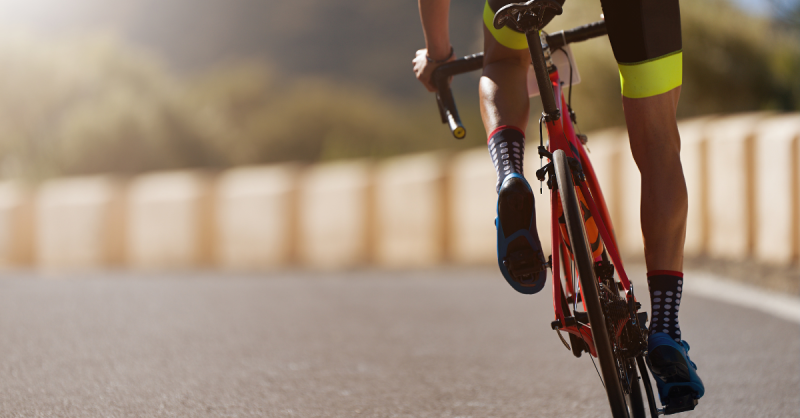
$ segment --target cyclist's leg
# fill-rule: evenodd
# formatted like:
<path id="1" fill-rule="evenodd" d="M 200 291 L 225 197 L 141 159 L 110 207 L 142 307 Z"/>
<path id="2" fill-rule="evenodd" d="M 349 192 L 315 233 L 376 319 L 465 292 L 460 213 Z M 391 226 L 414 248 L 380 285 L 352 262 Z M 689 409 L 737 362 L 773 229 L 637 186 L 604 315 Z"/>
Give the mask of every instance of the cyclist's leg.
<path id="1" fill-rule="evenodd" d="M 680 139 L 675 115 L 682 81 L 682 63 L 679 0 L 601 0 L 614 53 L 619 64 L 623 95 L 623 103 L 633 155 L 642 175 L 642 226 L 645 243 L 645 254 L 648 270 L 682 271 L 687 205 L 687 195 L 680 159 Z"/>
<path id="2" fill-rule="evenodd" d="M 647 98 L 631 98 L 623 97 L 623 104 L 630 140 L 631 149 L 642 176 L 641 222 L 644 240 L 646 264 L 649 271 L 682 271 L 683 263 L 683 253 L 687 216 L 688 200 L 686 186 L 680 159 L 680 141 L 675 114 L 681 88 L 677 87 L 667 92 Z"/>
<path id="3" fill-rule="evenodd" d="M 484 24 L 483 28 L 484 36 L 484 65 L 483 72 L 480 82 L 480 105 L 483 122 L 487 134 L 491 133 L 501 126 L 512 126 L 518 128 L 524 132 L 527 126 L 529 109 L 529 99 L 526 87 L 527 73 L 530 60 L 530 56 L 524 34 L 505 28 L 499 31 L 486 26 L 486 14 L 494 12 L 487 1 L 485 8 Z"/>
<path id="4" fill-rule="evenodd" d="M 535 293 L 542 289 L 546 276 L 545 261 L 536 229 L 533 191 L 523 176 L 524 136 L 529 110 L 529 100 L 526 86 L 527 74 L 530 58 L 524 34 L 505 28 L 499 31 L 494 29 L 491 22 L 495 11 L 507 2 L 491 0 L 486 2 L 484 12 L 484 68 L 480 83 L 481 114 L 488 137 L 488 147 L 497 171 L 498 209 L 497 230 L 498 264 L 503 275 L 511 286 L 519 292 L 528 294 Z"/>
<path id="5" fill-rule="evenodd" d="M 632 152 L 642 176 L 642 221 L 649 286 L 653 310 L 648 347 L 648 360 L 656 380 L 662 402 L 672 408 L 693 408 L 692 399 L 704 395 L 703 384 L 695 372 L 696 367 L 688 357 L 688 344 L 682 341 L 678 317 L 683 281 L 682 269 L 687 209 L 687 192 L 680 159 L 680 139 L 677 127 L 676 112 L 682 78 L 682 63 L 679 0 L 601 0 L 614 53 L 620 68 L 624 108 Z"/>
<path id="6" fill-rule="evenodd" d="M 487 0 L 484 9 L 484 70 L 480 83 L 481 113 L 486 132 L 490 133 L 502 126 L 514 126 L 524 131 L 527 126 L 530 102 L 526 86 L 528 69 L 531 59 L 525 35 L 506 27 L 498 30 L 493 27 L 492 20 L 495 12 L 505 5 L 516 2 L 513 0 Z M 544 16 L 546 22 L 554 17 L 548 14 Z M 563 5 L 565 0 L 556 0 Z"/>

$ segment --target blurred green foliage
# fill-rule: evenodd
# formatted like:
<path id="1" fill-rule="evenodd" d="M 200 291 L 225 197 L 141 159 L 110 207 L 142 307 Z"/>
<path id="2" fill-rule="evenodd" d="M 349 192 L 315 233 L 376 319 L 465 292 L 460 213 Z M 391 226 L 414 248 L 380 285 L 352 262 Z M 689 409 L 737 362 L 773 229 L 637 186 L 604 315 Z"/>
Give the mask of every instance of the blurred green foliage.
<path id="1" fill-rule="evenodd" d="M 436 120 L 426 116 L 431 109 L 395 102 L 357 85 L 310 77 L 289 78 L 261 65 L 243 63 L 226 66 L 195 77 L 177 79 L 162 68 L 154 58 L 110 38 L 65 40 L 54 43 L 19 36 L 0 43 L 0 168 L 4 177 L 45 178 L 60 175 L 76 175 L 107 172 L 126 174 L 155 170 L 195 167 L 216 169 L 236 165 L 295 160 L 313 161 L 356 156 L 387 156 L 429 148 L 431 133 L 440 127 Z"/>
<path id="2" fill-rule="evenodd" d="M 792 111 L 800 109 L 800 33 L 789 29 L 775 27 L 768 18 L 747 15 L 723 0 L 681 2 L 683 50 L 683 86 L 677 117 L 683 118 L 710 114 L 762 110 Z M 575 89 L 573 106 L 578 114 L 583 131 L 612 126 L 624 125 L 619 88 L 619 77 L 611 46 L 607 39 L 597 39 L 573 45 L 573 50 L 583 81 Z M 556 18 L 548 29 L 552 32 L 597 20 L 602 12 L 599 5 L 566 1 L 563 17 Z M 538 114 L 539 108 L 531 113 Z"/>
<path id="3" fill-rule="evenodd" d="M 420 94 L 401 99 L 383 94 L 361 80 L 344 80 L 327 76 L 293 76 L 278 69 L 251 62 L 229 63 L 196 75 L 179 77 L 164 68 L 155 57 L 112 38 L 92 37 L 45 40 L 8 33 L 0 41 L 0 176 L 39 179 L 53 176 L 111 172 L 127 174 L 143 171 L 195 167 L 214 169 L 243 164 L 257 164 L 291 160 L 311 161 L 368 156 L 379 157 L 424 150 L 478 146 L 484 138 L 477 111 L 477 75 L 464 76 L 456 81 L 457 101 L 470 133 L 467 141 L 454 141 L 439 120 L 433 96 Z M 683 3 L 684 85 L 679 117 L 765 109 L 789 111 L 800 109 L 800 38 L 793 28 L 777 27 L 765 18 L 748 16 L 720 0 Z M 583 83 L 575 87 L 573 102 L 583 131 L 623 124 L 617 68 L 607 38 L 573 46 Z M 566 2 L 564 17 L 557 18 L 547 30 L 554 31 L 599 19 L 599 1 L 575 0 Z M 534 99 L 533 114 L 541 112 Z M 472 45 L 481 42 L 476 31 Z M 414 51 L 395 51 L 408 56 Z"/>
<path id="4" fill-rule="evenodd" d="M 722 0 L 706 1 L 685 6 L 683 31 L 684 43 L 684 86 L 680 114 L 686 116 L 716 112 L 732 112 L 752 110 L 776 110 L 787 111 L 800 109 L 800 33 L 791 29 L 778 29 L 771 20 L 751 17 L 730 7 Z"/>

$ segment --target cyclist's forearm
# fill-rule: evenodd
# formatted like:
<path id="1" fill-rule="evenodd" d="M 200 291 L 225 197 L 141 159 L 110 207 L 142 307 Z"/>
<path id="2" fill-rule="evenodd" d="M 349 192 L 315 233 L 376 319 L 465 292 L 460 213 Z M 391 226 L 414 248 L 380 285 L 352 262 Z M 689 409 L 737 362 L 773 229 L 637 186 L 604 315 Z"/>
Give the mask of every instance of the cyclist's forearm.
<path id="1" fill-rule="evenodd" d="M 449 56 L 451 46 L 449 36 L 449 14 L 450 0 L 418 0 L 422 25 L 429 56 L 433 59 L 443 59 Z"/>

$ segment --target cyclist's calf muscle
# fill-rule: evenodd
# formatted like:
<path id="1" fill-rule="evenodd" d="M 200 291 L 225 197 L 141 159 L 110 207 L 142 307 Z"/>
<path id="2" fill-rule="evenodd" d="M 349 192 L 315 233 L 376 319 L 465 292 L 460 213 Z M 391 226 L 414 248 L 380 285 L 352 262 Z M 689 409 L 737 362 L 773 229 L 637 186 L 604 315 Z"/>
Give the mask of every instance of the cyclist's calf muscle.
<path id="1" fill-rule="evenodd" d="M 487 134 L 502 126 L 514 126 L 524 131 L 527 126 L 530 101 L 525 88 L 530 57 L 528 50 L 515 50 L 502 45 L 493 37 L 486 27 L 484 27 L 484 65 L 483 74 L 480 81 L 480 101 L 482 118 Z"/>
<path id="2" fill-rule="evenodd" d="M 623 98 L 623 103 L 629 135 L 632 154 L 641 172 L 642 184 L 641 222 L 645 248 L 645 259 L 648 271 L 661 270 L 682 271 L 683 263 L 683 255 L 688 207 L 688 197 L 680 157 L 680 138 L 675 117 L 680 90 L 680 86 L 657 96 L 639 99 Z"/>

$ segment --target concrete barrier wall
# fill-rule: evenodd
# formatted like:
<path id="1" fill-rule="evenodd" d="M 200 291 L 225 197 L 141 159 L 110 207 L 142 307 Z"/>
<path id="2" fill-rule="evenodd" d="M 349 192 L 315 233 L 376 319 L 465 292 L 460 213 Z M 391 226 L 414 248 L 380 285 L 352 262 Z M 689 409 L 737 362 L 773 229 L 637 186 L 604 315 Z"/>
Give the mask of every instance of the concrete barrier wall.
<path id="1" fill-rule="evenodd" d="M 104 176 L 93 176 L 53 180 L 43 183 L 36 194 L 35 228 L 35 257 L 38 265 L 47 268 L 73 268 L 88 269 L 122 265 L 124 260 L 123 242 L 124 214 L 124 198 L 120 180 Z"/>
<path id="2" fill-rule="evenodd" d="M 688 206 L 687 227 L 685 243 L 685 256 L 690 257 L 696 257 L 704 255 L 707 249 L 709 236 L 708 181 L 707 127 L 714 120 L 713 116 L 680 122 L 678 127 L 681 137 L 681 157 L 684 175 L 686 182 L 688 198 Z"/>
<path id="3" fill-rule="evenodd" d="M 300 261 L 307 266 L 324 269 L 348 268 L 366 264 L 372 260 L 374 249 L 374 213 L 372 197 L 373 167 L 370 161 L 345 161 L 318 165 L 307 170 L 301 183 L 297 213 L 299 217 L 298 246 Z"/>
<path id="4" fill-rule="evenodd" d="M 33 264 L 34 223 L 34 209 L 32 192 L 28 186 L 20 182 L 13 181 L 0 182 L 0 267 L 28 266 Z"/>
<path id="5" fill-rule="evenodd" d="M 378 265 L 389 267 L 420 267 L 434 265 L 445 261 L 447 251 L 447 218 L 445 172 L 446 159 L 441 154 L 423 154 L 389 159 L 379 164 L 375 176 L 376 240 L 375 260 Z"/>
<path id="6" fill-rule="evenodd" d="M 207 174 L 193 171 L 176 171 L 147 174 L 134 179 L 128 189 L 126 229 L 128 233 L 126 237 L 127 258 L 130 266 L 135 268 L 156 269 L 207 267 L 213 264 L 213 203 L 211 179 Z"/>
<path id="7" fill-rule="evenodd" d="M 449 195 L 450 209 L 448 217 L 450 236 L 450 257 L 453 262 L 465 264 L 487 264 L 496 263 L 496 230 L 494 224 L 497 200 L 496 185 L 497 177 L 489 154 L 485 147 L 459 153 L 451 162 L 449 174 L 450 179 Z"/>
<path id="8" fill-rule="evenodd" d="M 301 171 L 297 165 L 284 164 L 275 166 L 235 168 L 224 173 L 218 179 L 214 211 L 216 230 L 215 251 L 219 267 L 240 270 L 251 270 L 277 268 L 292 264 L 296 261 L 297 219 L 297 190 L 299 186 L 298 177 Z"/>
<path id="9" fill-rule="evenodd" d="M 352 268 L 364 265 L 407 268 L 429 266 L 445 262 L 491 265 L 495 263 L 496 177 L 484 146 L 452 155 L 433 153 L 404 156 L 380 161 L 346 161 L 309 166 L 283 165 L 237 168 L 214 175 L 193 170 L 144 174 L 126 182 L 104 176 L 50 180 L 33 189 L 11 181 L 0 182 L 0 266 L 35 265 L 52 268 L 98 268 L 118 265 L 139 268 L 220 268 L 258 270 L 298 265 L 326 269 Z M 680 122 L 683 164 L 689 196 L 689 214 L 686 241 L 686 256 L 736 260 L 749 259 L 775 265 L 787 266 L 800 260 L 800 114 L 778 115 L 759 113 L 694 119 Z M 639 217 L 641 186 L 638 169 L 633 161 L 624 129 L 589 133 L 589 151 L 608 204 L 622 252 L 627 259 L 642 259 L 643 247 Z M 540 163 L 532 146 L 525 161 L 525 173 L 536 193 L 537 224 L 545 251 L 549 254 L 550 194 L 540 194 L 535 175 Z"/>
<path id="10" fill-rule="evenodd" d="M 627 133 L 624 133 L 620 148 L 618 164 L 619 176 L 618 190 L 620 208 L 618 212 L 617 235 L 620 251 L 631 259 L 638 260 L 644 260 L 644 245 L 641 227 L 641 178 L 639 170 L 631 154 Z"/>
<path id="11" fill-rule="evenodd" d="M 752 253 L 753 245 L 755 204 L 754 199 L 754 139 L 758 124 L 764 117 L 763 113 L 724 117 L 711 122 L 707 128 L 708 208 L 709 214 L 708 221 L 709 233 L 708 254 L 712 257 L 721 259 L 738 260 L 745 259 Z"/>
<path id="12" fill-rule="evenodd" d="M 800 115 L 773 117 L 759 123 L 755 134 L 754 161 L 754 220 L 754 258 L 769 264 L 785 265 L 797 260 L 800 250 L 798 243 L 798 198 L 800 190 L 798 143 L 800 139 Z"/>

